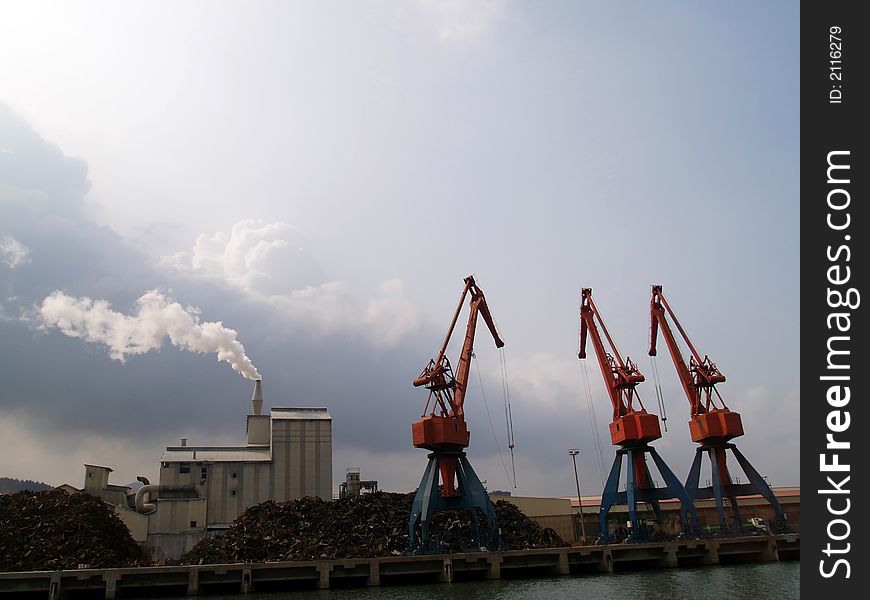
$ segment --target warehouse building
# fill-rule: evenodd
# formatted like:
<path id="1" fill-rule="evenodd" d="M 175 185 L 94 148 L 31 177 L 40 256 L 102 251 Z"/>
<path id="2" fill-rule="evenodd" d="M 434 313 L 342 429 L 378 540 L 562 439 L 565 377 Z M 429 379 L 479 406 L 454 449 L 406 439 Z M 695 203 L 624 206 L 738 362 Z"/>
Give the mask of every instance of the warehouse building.
<path id="1" fill-rule="evenodd" d="M 600 532 L 599 516 L 601 496 L 582 496 L 582 510 L 583 522 L 581 526 L 581 506 L 577 497 L 551 498 L 514 496 L 502 493 L 491 493 L 491 501 L 505 500 L 512 503 L 543 528 L 551 528 L 566 542 L 579 543 L 585 528 L 587 541 L 596 541 Z M 786 516 L 789 530 L 800 531 L 800 487 L 780 487 L 772 489 Z M 740 511 L 745 523 L 754 518 L 760 518 L 764 524 L 776 516 L 770 504 L 759 495 L 739 497 Z M 713 499 L 694 501 L 702 531 L 706 534 L 714 534 L 718 529 L 718 513 Z M 663 528 L 668 534 L 675 535 L 681 532 L 680 514 L 680 502 L 674 498 L 660 501 L 663 518 Z M 625 527 L 628 520 L 627 505 L 615 505 L 610 509 L 608 521 L 611 532 Z M 654 513 L 648 505 L 640 503 L 640 513 L 643 519 L 654 519 Z"/>
<path id="2" fill-rule="evenodd" d="M 788 528 L 796 532 L 800 530 L 800 487 L 777 487 L 771 488 L 783 510 Z M 749 519 L 758 518 L 765 525 L 777 515 L 767 500 L 756 494 L 738 497 L 739 507 L 742 522 L 748 529 Z M 694 501 L 701 530 L 706 534 L 716 534 L 719 529 L 719 518 L 714 499 L 700 499 Z M 582 514 L 587 536 L 596 539 L 600 530 L 599 522 L 600 496 L 583 496 L 582 501 Z M 680 502 L 676 499 L 667 499 L 660 502 L 662 513 L 664 530 L 670 534 L 677 534 L 681 531 L 680 512 Z M 611 531 L 626 527 L 628 519 L 627 505 L 614 505 L 611 509 L 608 518 L 609 527 Z M 580 504 L 576 496 L 570 498 L 575 521 L 575 539 L 580 539 Z M 639 507 L 641 518 L 652 520 L 655 515 L 649 505 L 642 503 Z M 729 520 L 735 519 L 735 515 L 727 504 Z"/>

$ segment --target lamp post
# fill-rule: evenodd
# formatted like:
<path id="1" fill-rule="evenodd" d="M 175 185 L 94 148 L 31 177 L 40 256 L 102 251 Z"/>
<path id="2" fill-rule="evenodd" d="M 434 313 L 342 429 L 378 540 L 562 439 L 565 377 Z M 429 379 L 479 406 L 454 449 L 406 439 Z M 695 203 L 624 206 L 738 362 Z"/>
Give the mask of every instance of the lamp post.
<path id="1" fill-rule="evenodd" d="M 570 455 L 571 455 L 574 467 L 575 480 L 577 489 L 579 507 L 580 513 L 581 533 L 582 537 L 581 540 L 585 545 L 586 539 L 586 534 L 582 500 L 580 488 L 579 477 L 576 462 L 576 457 L 579 453 L 579 449 L 573 448 L 568 450 Z"/>

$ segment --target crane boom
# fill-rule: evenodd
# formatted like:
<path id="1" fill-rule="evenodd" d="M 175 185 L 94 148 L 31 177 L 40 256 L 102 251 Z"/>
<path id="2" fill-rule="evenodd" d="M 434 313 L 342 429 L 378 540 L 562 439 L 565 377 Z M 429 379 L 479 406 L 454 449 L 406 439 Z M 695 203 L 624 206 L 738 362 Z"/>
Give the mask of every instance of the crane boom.
<path id="1" fill-rule="evenodd" d="M 661 285 L 653 285 L 650 309 L 651 315 L 650 340 L 649 356 L 656 356 L 657 351 L 656 344 L 658 331 L 664 337 L 683 389 L 690 406 L 690 430 L 693 441 L 700 443 L 724 441 L 743 435 L 742 422 L 739 413 L 729 410 L 715 388 L 716 384 L 726 381 L 725 377 L 714 363 L 706 355 L 702 358 L 695 348 L 664 296 Z M 687 365 L 668 321 L 669 316 L 689 349 L 691 354 Z M 717 398 L 721 406 L 716 406 Z"/>
<path id="2" fill-rule="evenodd" d="M 421 418 L 412 424 L 413 443 L 415 447 L 441 451 L 459 451 L 469 446 L 470 436 L 464 416 L 464 404 L 473 353 L 473 349 L 478 313 L 483 316 L 497 347 L 502 348 L 504 344 L 495 327 L 482 290 L 477 285 L 472 275 L 464 279 L 465 286 L 447 334 L 436 359 L 432 359 L 412 384 L 417 387 L 424 386 L 430 391 Z M 445 353 L 465 300 L 470 295 L 471 299 L 465 338 L 460 354 L 458 368 L 455 375 Z M 451 462 L 443 462 L 442 473 L 446 495 L 454 494 L 452 466 Z"/>
<path id="3" fill-rule="evenodd" d="M 433 413 L 440 407 L 442 415 L 452 418 L 464 418 L 464 403 L 470 371 L 478 314 L 482 315 L 495 342 L 497 348 L 503 347 L 504 343 L 496 329 L 483 292 L 476 284 L 472 275 L 464 279 L 465 286 L 442 346 L 436 359 L 431 360 L 420 376 L 413 381 L 414 387 L 425 386 L 430 390 L 430 400 L 435 397 L 434 403 L 427 400 L 424 417 L 431 404 Z M 464 342 L 460 354 L 458 367 L 455 377 L 445 353 L 452 335 L 464 302 L 469 293 L 471 294 L 470 309 Z"/>
<path id="4" fill-rule="evenodd" d="M 722 400 L 715 386 L 727 379 L 706 354 L 702 359 L 663 294 L 661 285 L 653 285 L 650 307 L 650 356 L 655 356 L 657 336 L 660 330 L 664 337 L 683 389 L 690 406 L 689 428 L 692 440 L 699 444 L 685 486 L 692 499 L 714 498 L 720 523 L 720 532 L 741 534 L 743 529 L 738 500 L 739 496 L 759 494 L 772 505 L 776 516 L 770 523 L 772 532 L 781 533 L 788 529 L 784 512 L 775 495 L 766 481 L 730 440 L 743 435 L 744 431 L 740 414 L 729 409 Z M 732 478 L 727 459 L 729 450 L 750 482 L 744 484 L 736 483 Z M 700 487 L 702 460 L 706 454 L 711 464 L 711 478 L 706 487 Z M 691 353 L 687 364 L 669 323 L 670 318 Z M 732 516 L 725 513 L 725 500 L 731 504 Z"/>
<path id="5" fill-rule="evenodd" d="M 470 275 L 464 279 L 464 287 L 446 335 L 436 358 L 432 359 L 413 382 L 414 387 L 424 386 L 429 392 L 422 416 L 412 424 L 413 446 L 431 450 L 426 469 L 413 501 L 408 529 L 410 551 L 417 552 L 431 549 L 430 527 L 432 515 L 438 510 L 466 510 L 472 522 L 473 542 L 481 548 L 499 549 L 501 545 L 496 514 L 486 490 L 473 469 L 464 451 L 469 446 L 470 436 L 464 416 L 464 406 L 473 352 L 478 315 L 482 315 L 498 348 L 504 347 L 504 343 L 498 334 L 483 293 Z M 448 346 L 466 299 L 470 295 L 468 322 L 455 376 L 446 353 Z M 481 535 L 478 519 L 478 511 L 483 511 L 489 526 L 488 534 Z"/>
<path id="6" fill-rule="evenodd" d="M 599 516 L 601 541 L 610 541 L 612 537 L 608 529 L 607 515 L 614 504 L 627 504 L 631 533 L 628 541 L 647 541 L 653 532 L 639 519 L 638 502 L 647 502 L 653 509 L 657 522 L 662 523 L 660 500 L 674 497 L 681 502 L 680 519 L 685 532 L 697 532 L 699 528 L 696 511 L 685 488 L 650 443 L 662 436 L 658 416 L 646 411 L 635 388 L 646 379 L 635 363 L 627 356 L 623 359 L 616 346 L 592 297 L 592 288 L 582 288 L 580 314 L 581 320 L 578 359 L 585 359 L 587 338 L 591 340 L 613 408 L 613 417 L 610 426 L 611 442 L 619 447 L 603 491 Z M 665 483 L 665 488 L 658 488 L 652 479 L 646 456 L 650 455 Z M 623 461 L 626 463 L 625 480 L 625 491 L 619 491 Z"/>
<path id="7" fill-rule="evenodd" d="M 620 445 L 628 445 L 645 443 L 661 437 L 661 431 L 657 416 L 646 411 L 635 389 L 637 385 L 646 379 L 630 358 L 623 359 L 607 329 L 600 312 L 593 301 L 591 288 L 582 288 L 581 293 L 581 325 L 578 358 L 586 359 L 586 339 L 591 339 L 613 408 L 613 420 L 610 426 L 612 443 Z M 604 335 L 610 350 L 606 347 L 599 331 L 599 326 Z"/>

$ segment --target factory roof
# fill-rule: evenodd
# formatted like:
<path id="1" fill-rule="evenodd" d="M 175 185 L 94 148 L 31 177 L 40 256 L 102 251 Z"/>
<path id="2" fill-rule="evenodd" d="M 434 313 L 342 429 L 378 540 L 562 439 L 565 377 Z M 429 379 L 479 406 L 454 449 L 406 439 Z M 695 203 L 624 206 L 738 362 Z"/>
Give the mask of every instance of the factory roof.
<path id="1" fill-rule="evenodd" d="M 332 418 L 324 407 L 273 407 L 271 410 L 271 419 L 288 419 L 311 420 L 332 420 Z"/>
<path id="2" fill-rule="evenodd" d="M 160 462 L 174 463 L 183 462 L 267 462 L 271 460 L 271 453 L 268 446 L 178 446 L 174 447 L 167 447 Z"/>

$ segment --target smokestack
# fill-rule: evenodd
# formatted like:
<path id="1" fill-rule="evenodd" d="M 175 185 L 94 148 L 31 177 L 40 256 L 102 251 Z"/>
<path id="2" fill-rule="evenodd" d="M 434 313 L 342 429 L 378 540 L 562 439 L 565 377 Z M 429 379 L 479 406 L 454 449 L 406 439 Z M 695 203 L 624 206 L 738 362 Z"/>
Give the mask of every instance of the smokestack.
<path id="1" fill-rule="evenodd" d="M 263 404 L 262 392 L 261 379 L 255 380 L 254 389 L 252 397 L 252 407 L 253 415 L 261 415 L 262 408 Z"/>

